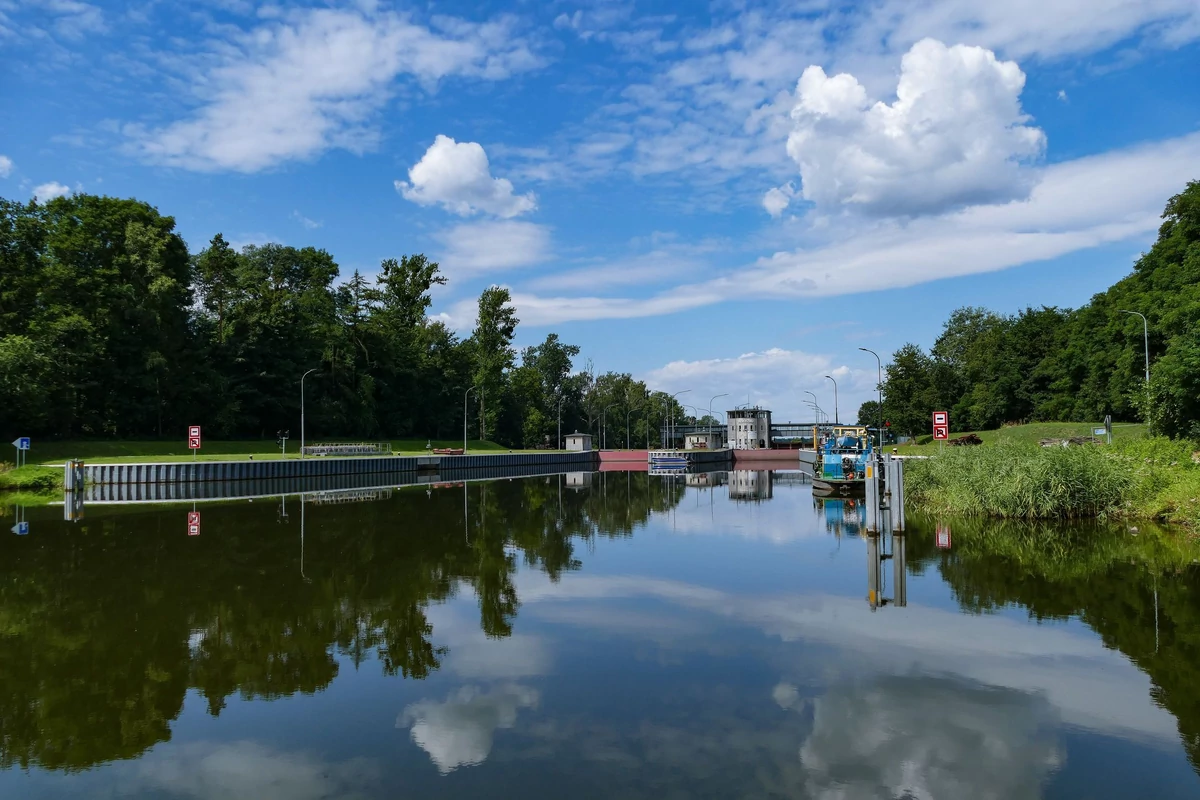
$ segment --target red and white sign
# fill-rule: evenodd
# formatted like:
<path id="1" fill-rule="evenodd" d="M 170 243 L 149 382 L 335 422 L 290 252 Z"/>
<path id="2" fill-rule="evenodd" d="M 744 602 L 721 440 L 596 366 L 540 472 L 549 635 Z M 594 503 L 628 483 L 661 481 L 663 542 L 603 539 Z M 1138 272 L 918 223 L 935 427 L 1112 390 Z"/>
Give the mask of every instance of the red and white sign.
<path id="1" fill-rule="evenodd" d="M 951 532 L 948 525 L 938 525 L 936 532 L 936 546 L 941 549 L 951 549 Z"/>
<path id="2" fill-rule="evenodd" d="M 200 513 L 197 511 L 188 512 L 187 525 L 187 536 L 198 536 L 200 533 Z"/>
<path id="3" fill-rule="evenodd" d="M 936 440 L 944 440 L 948 439 L 949 426 L 948 423 L 948 413 L 944 411 L 935 411 L 932 416 L 933 422 L 933 438 Z"/>
<path id="4" fill-rule="evenodd" d="M 190 426 L 188 430 L 188 445 L 189 449 L 201 449 L 201 426 Z"/>

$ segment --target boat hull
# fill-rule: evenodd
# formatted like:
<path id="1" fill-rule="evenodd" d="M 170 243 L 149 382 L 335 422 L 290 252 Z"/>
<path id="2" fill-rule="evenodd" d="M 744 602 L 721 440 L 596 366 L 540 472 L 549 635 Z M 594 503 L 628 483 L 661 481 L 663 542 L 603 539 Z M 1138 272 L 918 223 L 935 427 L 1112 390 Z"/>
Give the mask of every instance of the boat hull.
<path id="1" fill-rule="evenodd" d="M 814 477 L 812 481 L 813 495 L 819 497 L 848 497 L 861 496 L 865 494 L 865 482 L 861 480 L 843 480 Z"/>

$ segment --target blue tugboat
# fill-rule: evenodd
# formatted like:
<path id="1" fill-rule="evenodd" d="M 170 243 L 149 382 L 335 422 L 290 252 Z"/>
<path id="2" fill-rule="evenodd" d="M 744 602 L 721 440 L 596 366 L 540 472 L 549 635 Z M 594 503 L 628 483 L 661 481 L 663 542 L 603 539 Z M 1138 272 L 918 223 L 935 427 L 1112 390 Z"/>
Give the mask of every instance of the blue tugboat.
<path id="1" fill-rule="evenodd" d="M 865 491 L 866 470 L 873 454 L 871 438 L 866 427 L 834 426 L 824 439 L 820 448 L 821 458 L 819 473 L 813 478 L 813 494 L 817 497 L 845 497 L 862 495 Z"/>

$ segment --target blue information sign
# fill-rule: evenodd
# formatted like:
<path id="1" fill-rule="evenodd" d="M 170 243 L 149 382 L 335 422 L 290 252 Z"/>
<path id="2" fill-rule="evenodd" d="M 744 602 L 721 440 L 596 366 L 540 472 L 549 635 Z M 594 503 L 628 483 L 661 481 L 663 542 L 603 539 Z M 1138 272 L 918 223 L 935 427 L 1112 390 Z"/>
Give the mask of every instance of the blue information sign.
<path id="1" fill-rule="evenodd" d="M 29 532 L 29 521 L 21 521 L 12 527 L 12 531 L 18 535 L 27 535 Z"/>
<path id="2" fill-rule="evenodd" d="M 31 447 L 31 437 L 20 437 L 12 443 L 19 450 L 29 450 Z"/>

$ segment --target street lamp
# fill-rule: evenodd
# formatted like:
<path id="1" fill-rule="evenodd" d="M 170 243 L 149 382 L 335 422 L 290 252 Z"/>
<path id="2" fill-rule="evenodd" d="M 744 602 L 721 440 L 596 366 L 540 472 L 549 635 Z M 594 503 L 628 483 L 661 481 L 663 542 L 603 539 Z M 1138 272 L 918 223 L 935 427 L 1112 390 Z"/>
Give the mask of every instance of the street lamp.
<path id="1" fill-rule="evenodd" d="M 805 390 L 805 393 L 812 396 L 814 409 L 818 415 L 817 420 L 819 425 L 823 422 L 822 417 L 823 412 L 820 408 L 817 397 L 812 391 Z"/>
<path id="2" fill-rule="evenodd" d="M 607 431 L 606 414 L 608 410 L 617 406 L 617 404 L 611 404 L 603 408 L 601 420 L 601 449 L 606 449 L 606 438 Z"/>
<path id="3" fill-rule="evenodd" d="M 466 455 L 468 448 L 467 440 L 468 432 L 468 408 L 467 403 L 468 395 L 477 388 L 473 386 L 465 390 L 463 407 L 464 411 L 463 431 L 464 441 L 463 454 Z"/>
<path id="4" fill-rule="evenodd" d="M 1150 385 L 1149 360 L 1148 341 L 1148 322 L 1145 316 L 1139 312 L 1124 310 L 1120 310 L 1120 313 L 1135 315 L 1142 318 L 1144 326 L 1144 342 L 1145 364 L 1145 379 L 1147 394 L 1149 399 Z M 1148 416 L 1149 410 L 1148 406 L 1146 412 L 1143 417 Z"/>
<path id="5" fill-rule="evenodd" d="M 674 422 L 673 405 L 669 408 L 670 420 L 668 430 L 672 446 L 674 443 Z M 692 391 L 689 389 L 685 389 L 671 395 L 671 399 L 674 400 L 678 395 Z"/>
<path id="6" fill-rule="evenodd" d="M 883 446 L 883 417 L 882 413 L 883 409 L 882 400 L 882 379 L 881 360 L 878 354 L 874 351 L 860 346 L 858 350 L 870 353 L 875 356 L 877 363 L 877 379 L 878 401 L 878 432 L 880 451 L 882 454 Z"/>
<path id="7" fill-rule="evenodd" d="M 562 406 L 565 401 L 565 396 L 561 396 L 557 405 L 557 432 L 556 449 L 562 450 L 561 425 L 561 414 Z"/>
<path id="8" fill-rule="evenodd" d="M 631 449 L 631 439 L 630 420 L 631 404 L 629 391 L 633 387 L 627 387 L 626 396 L 626 447 L 627 451 Z"/>
<path id="9" fill-rule="evenodd" d="M 710 399 L 708 406 L 709 426 L 709 437 L 711 440 L 712 428 L 712 402 L 721 397 L 728 396 L 728 393 L 723 393 L 717 395 Z"/>
<path id="10" fill-rule="evenodd" d="M 304 380 L 308 374 L 318 371 L 316 367 L 307 371 L 302 375 L 300 383 L 301 387 L 301 431 L 300 456 L 303 460 L 305 452 L 304 450 L 305 444 L 305 403 Z"/>
<path id="11" fill-rule="evenodd" d="M 838 408 L 838 388 L 836 380 L 827 374 L 825 377 L 833 382 L 835 395 L 835 425 L 840 425 L 840 422 Z"/>

